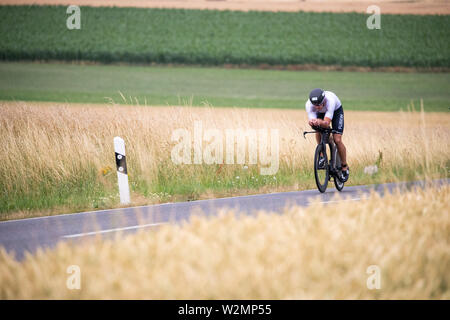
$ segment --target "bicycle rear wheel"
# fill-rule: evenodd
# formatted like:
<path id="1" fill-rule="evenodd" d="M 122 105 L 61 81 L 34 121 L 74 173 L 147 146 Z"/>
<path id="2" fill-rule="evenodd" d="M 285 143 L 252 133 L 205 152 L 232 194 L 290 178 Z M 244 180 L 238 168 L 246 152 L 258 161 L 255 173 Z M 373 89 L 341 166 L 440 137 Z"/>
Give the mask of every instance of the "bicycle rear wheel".
<path id="1" fill-rule="evenodd" d="M 344 186 L 344 182 L 340 181 L 338 177 L 336 176 L 334 176 L 334 182 L 335 186 L 338 191 L 342 191 L 342 190 Z M 336 170 L 338 174 L 342 167 L 341 162 L 341 160 L 339 154 L 339 152 L 336 152 Z"/>
<path id="2" fill-rule="evenodd" d="M 329 171 L 328 158 L 326 148 L 325 149 L 323 144 L 318 144 L 316 148 L 314 159 L 314 169 L 316 185 L 321 193 L 324 193 L 327 187 L 329 179 Z M 321 169 L 319 166 L 320 153 L 323 153 L 323 155 L 325 162 L 325 167 Z"/>

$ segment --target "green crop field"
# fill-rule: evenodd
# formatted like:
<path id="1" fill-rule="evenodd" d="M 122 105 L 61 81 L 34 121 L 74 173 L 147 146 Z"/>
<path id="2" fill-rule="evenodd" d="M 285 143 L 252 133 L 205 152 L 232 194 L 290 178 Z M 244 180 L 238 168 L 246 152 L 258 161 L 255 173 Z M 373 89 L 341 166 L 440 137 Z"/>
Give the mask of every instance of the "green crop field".
<path id="1" fill-rule="evenodd" d="M 374 66 L 450 67 L 450 16 L 382 15 L 381 30 L 370 30 L 365 26 L 368 15 L 353 13 L 344 14 L 326 13 L 307 13 L 239 12 L 227 11 L 81 7 L 81 30 L 68 30 L 66 26 L 66 6 L 0 6 L 0 59 L 7 60 L 29 59 L 86 60 L 106 62 L 175 63 L 216 65 L 229 63 L 236 64 L 304 64 Z"/>
<path id="2" fill-rule="evenodd" d="M 286 71 L 210 68 L 202 67 L 170 67 L 83 65 L 24 63 L 0 63 L 0 100 L 55 101 L 63 102 L 100 103 L 111 102 L 138 105 L 198 105 L 276 108 L 303 108 L 309 92 L 313 87 L 322 87 L 337 93 L 347 110 L 388 111 L 406 110 L 412 100 L 416 107 L 423 98 L 425 111 L 448 111 L 450 98 L 450 75 L 446 73 L 434 73 L 340 72 Z"/>

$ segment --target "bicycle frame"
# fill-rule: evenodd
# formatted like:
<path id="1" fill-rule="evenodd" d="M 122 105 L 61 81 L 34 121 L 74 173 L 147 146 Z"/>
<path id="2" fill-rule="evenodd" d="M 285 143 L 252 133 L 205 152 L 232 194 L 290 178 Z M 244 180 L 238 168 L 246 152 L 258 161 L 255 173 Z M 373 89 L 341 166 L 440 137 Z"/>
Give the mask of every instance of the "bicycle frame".
<path id="1" fill-rule="evenodd" d="M 303 132 L 304 137 L 306 140 L 306 134 L 311 133 L 320 133 L 320 141 L 316 148 L 314 156 L 314 174 L 317 186 L 320 192 L 323 193 L 325 192 L 329 181 L 333 178 L 335 186 L 338 191 L 342 191 L 344 184 L 340 179 L 339 174 L 339 170 L 341 170 L 341 162 L 337 147 L 334 141 L 330 135 L 332 132 L 331 128 L 311 127 L 316 131 L 308 132 Z M 319 168 L 318 166 L 320 154 L 324 152 L 326 153 L 324 155 L 328 162 L 325 168 Z M 324 182 L 319 174 L 319 171 L 325 169 Z M 328 158 L 327 143 L 329 145 L 330 155 Z"/>
<path id="2" fill-rule="evenodd" d="M 317 130 L 308 132 L 306 131 L 303 132 L 304 137 L 306 140 L 306 134 L 319 132 L 321 135 L 321 140 L 320 144 L 322 144 L 326 150 L 326 145 L 327 143 L 330 147 L 331 154 L 330 165 L 330 173 L 334 176 L 336 175 L 338 168 L 340 165 L 338 150 L 335 143 L 334 144 L 334 140 L 330 137 L 331 129 L 327 128 L 318 128 Z"/>
<path id="3" fill-rule="evenodd" d="M 330 147 L 331 153 L 331 162 L 330 160 L 331 166 L 330 171 L 332 171 L 332 174 L 335 175 L 339 169 L 338 166 L 340 166 L 340 158 L 338 154 L 338 150 L 336 144 L 335 144 L 333 139 L 330 139 L 328 136 L 328 143 Z"/>

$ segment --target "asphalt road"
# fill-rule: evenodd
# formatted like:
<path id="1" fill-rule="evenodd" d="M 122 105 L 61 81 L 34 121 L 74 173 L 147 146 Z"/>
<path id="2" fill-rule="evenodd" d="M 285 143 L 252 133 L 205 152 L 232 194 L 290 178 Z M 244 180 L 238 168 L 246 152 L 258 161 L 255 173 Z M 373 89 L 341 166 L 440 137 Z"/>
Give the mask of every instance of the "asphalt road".
<path id="1" fill-rule="evenodd" d="M 116 232 L 131 233 L 139 230 L 156 228 L 162 224 L 171 223 L 178 223 L 188 220 L 194 213 L 205 216 L 217 214 L 220 209 L 233 208 L 243 214 L 253 214 L 260 210 L 276 212 L 281 213 L 285 207 L 297 205 L 308 206 L 313 199 L 318 197 L 320 202 L 330 204 L 338 202 L 332 198 L 338 191 L 331 188 L 321 195 L 317 190 L 312 190 L 266 194 L 185 202 L 95 211 L 33 218 L 0 222 L 0 244 L 9 252 L 13 252 L 18 260 L 23 259 L 26 251 L 33 253 L 39 248 L 51 248 L 61 241 L 77 241 L 98 235 L 105 237 L 114 236 Z M 341 193 L 342 197 L 341 201 L 358 201 L 365 197 L 373 190 L 380 194 L 397 189 L 406 190 L 416 187 L 424 187 L 424 182 L 414 182 L 410 183 L 393 183 L 378 185 L 345 187 Z M 436 185 L 450 184 L 450 179 L 433 181 Z"/>

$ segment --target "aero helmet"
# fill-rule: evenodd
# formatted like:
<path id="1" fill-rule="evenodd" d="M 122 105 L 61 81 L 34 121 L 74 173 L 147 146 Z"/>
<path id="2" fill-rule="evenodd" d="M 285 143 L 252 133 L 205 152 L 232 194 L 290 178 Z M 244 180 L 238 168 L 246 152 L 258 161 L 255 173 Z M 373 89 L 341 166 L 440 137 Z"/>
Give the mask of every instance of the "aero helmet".
<path id="1" fill-rule="evenodd" d="M 319 88 L 316 88 L 311 91 L 309 95 L 309 99 L 313 105 L 317 105 L 316 106 L 321 104 L 325 97 L 325 94 L 323 90 Z"/>

